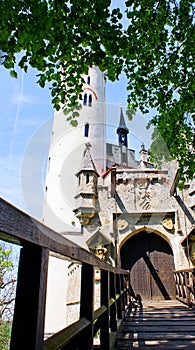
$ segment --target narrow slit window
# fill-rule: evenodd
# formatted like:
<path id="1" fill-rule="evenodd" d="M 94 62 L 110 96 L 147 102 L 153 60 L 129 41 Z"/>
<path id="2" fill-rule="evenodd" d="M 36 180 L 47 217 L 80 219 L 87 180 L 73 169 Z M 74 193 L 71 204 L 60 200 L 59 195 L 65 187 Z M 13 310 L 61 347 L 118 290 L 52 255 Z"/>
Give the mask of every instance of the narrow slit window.
<path id="1" fill-rule="evenodd" d="M 84 132 L 84 136 L 87 137 L 89 136 L 89 124 L 87 123 L 86 122 Z"/>
<path id="2" fill-rule="evenodd" d="M 87 103 L 87 94 L 84 94 L 83 105 L 85 105 L 86 107 Z"/>
<path id="3" fill-rule="evenodd" d="M 91 94 L 89 95 L 88 106 L 91 107 L 92 107 L 92 95 Z"/>
<path id="4" fill-rule="evenodd" d="M 90 183 L 89 182 L 89 174 L 86 174 L 86 184 Z"/>
<path id="5" fill-rule="evenodd" d="M 87 84 L 90 85 L 90 76 L 88 76 L 87 79 Z"/>

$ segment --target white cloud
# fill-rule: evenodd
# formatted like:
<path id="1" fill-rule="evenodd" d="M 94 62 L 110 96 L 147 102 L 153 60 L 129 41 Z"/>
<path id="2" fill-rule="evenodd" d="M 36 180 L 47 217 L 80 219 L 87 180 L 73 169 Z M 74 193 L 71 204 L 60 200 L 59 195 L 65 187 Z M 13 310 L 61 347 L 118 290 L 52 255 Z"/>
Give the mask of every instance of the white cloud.
<path id="1" fill-rule="evenodd" d="M 25 104 L 33 104 L 33 99 L 26 95 L 22 93 L 17 93 L 13 95 L 11 101 L 12 104 L 18 104 L 16 105 Z"/>

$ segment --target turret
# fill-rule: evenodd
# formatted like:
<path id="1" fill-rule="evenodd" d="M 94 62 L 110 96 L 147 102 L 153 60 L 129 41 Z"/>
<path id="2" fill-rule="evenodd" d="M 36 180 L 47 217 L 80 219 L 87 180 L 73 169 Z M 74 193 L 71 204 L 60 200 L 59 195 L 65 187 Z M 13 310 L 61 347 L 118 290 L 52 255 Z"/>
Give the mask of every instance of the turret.
<path id="1" fill-rule="evenodd" d="M 98 174 L 91 156 L 90 149 L 92 144 L 87 143 L 86 148 L 84 152 L 83 159 L 81 164 L 80 169 L 76 174 L 77 178 L 78 178 L 77 193 L 75 197 L 76 201 L 76 208 L 72 211 L 74 211 L 76 216 L 79 220 L 82 225 L 87 225 L 90 219 L 93 218 L 96 212 L 95 202 L 97 197 L 97 184 Z"/>
<path id="2" fill-rule="evenodd" d="M 139 151 L 141 161 L 144 162 L 148 162 L 148 152 L 145 148 L 144 142 L 143 144 L 142 142 L 140 153 Z"/>

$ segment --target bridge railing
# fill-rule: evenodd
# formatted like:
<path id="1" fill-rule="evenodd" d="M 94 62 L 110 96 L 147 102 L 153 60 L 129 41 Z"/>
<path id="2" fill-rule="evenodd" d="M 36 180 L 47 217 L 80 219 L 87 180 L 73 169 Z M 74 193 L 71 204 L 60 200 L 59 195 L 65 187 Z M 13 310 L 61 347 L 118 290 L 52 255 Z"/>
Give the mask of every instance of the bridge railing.
<path id="1" fill-rule="evenodd" d="M 187 269 L 175 271 L 175 276 L 176 294 L 176 298 L 190 307 L 195 307 L 195 268 L 190 268 L 192 269 Z"/>
<path id="2" fill-rule="evenodd" d="M 93 339 L 97 331 L 100 330 L 100 343 L 99 348 L 103 350 L 107 350 L 112 348 L 117 329 L 118 324 L 117 320 L 122 319 L 123 313 L 128 302 L 128 297 L 130 285 L 129 272 L 112 266 L 58 234 L 23 212 L 13 206 L 4 200 L 0 198 L 0 239 L 16 244 L 21 245 L 18 273 L 15 304 L 10 345 L 10 350 L 50 350 L 64 349 L 72 350 L 81 349 L 90 350 L 94 348 L 93 343 Z M 80 317 L 78 321 L 62 330 L 56 334 L 44 341 L 45 304 L 46 300 L 48 261 L 51 252 L 60 258 L 82 263 L 81 278 Z M 100 308 L 94 312 L 94 271 L 97 267 L 101 272 L 101 299 Z"/>

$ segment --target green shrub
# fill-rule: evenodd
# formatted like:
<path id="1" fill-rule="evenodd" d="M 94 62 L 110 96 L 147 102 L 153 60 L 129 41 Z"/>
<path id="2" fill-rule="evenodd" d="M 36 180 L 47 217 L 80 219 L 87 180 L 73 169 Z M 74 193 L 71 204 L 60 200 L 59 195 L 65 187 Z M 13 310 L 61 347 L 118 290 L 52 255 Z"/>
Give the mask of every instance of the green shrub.
<path id="1" fill-rule="evenodd" d="M 0 324 L 0 350 L 9 350 L 10 339 L 11 335 L 11 322 L 5 321 L 1 321 Z"/>

